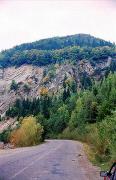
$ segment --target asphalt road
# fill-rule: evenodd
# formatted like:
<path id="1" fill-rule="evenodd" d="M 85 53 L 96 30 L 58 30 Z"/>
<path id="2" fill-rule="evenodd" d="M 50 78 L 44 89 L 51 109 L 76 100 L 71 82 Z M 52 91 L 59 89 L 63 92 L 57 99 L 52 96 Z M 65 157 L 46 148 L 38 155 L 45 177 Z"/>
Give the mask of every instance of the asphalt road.
<path id="1" fill-rule="evenodd" d="M 17 149 L 0 151 L 0 180 L 88 180 L 91 178 L 87 178 L 86 173 L 79 161 L 79 159 L 82 148 L 80 144 L 74 141 L 64 140 L 50 140 L 43 144 L 38 146 L 23 148 L 19 148 Z M 93 179 L 90 180 L 94 180 L 94 177 Z"/>

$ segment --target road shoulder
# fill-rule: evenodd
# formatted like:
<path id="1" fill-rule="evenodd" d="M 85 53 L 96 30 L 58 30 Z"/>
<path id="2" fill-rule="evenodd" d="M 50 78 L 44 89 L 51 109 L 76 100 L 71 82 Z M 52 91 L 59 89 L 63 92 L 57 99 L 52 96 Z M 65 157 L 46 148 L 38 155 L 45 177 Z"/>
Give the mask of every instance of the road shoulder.
<path id="1" fill-rule="evenodd" d="M 94 165 L 89 161 L 86 150 L 84 147 L 84 146 L 85 145 L 80 142 L 75 142 L 78 143 L 78 148 L 80 145 L 81 150 L 81 154 L 78 154 L 78 160 L 80 164 L 80 165 L 83 169 L 84 173 L 87 178 L 87 179 L 91 180 L 95 179 L 93 180 L 101 180 L 100 173 L 100 168 Z"/>

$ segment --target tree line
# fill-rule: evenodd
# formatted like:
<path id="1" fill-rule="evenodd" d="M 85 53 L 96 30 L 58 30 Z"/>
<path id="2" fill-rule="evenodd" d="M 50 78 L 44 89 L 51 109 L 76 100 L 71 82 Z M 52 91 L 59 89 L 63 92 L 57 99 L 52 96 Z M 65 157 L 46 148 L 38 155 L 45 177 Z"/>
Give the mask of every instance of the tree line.
<path id="1" fill-rule="evenodd" d="M 36 98 L 32 100 L 26 99 L 23 100 L 17 99 L 14 105 L 15 106 L 10 107 L 6 113 L 7 116 L 13 117 L 17 117 L 17 119 L 21 119 L 19 118 L 22 117 L 33 115 L 37 117 L 37 118 L 43 126 L 45 126 L 47 136 L 54 134 L 58 135 L 60 133 L 67 127 L 68 127 L 72 130 L 82 126 L 82 127 L 89 123 L 90 124 L 94 124 L 94 123 L 102 121 L 107 115 L 111 115 L 113 113 L 111 112 L 115 110 L 116 104 L 116 73 L 112 74 L 108 74 L 110 75 L 106 78 L 105 78 L 100 82 L 98 82 L 94 83 L 90 89 L 78 91 L 77 93 L 77 88 L 75 84 L 73 82 L 73 86 L 69 86 L 66 82 L 65 78 L 64 81 L 63 90 L 60 94 L 56 95 L 49 95 L 49 93 L 44 86 L 40 97 L 36 99 Z"/>
<path id="2" fill-rule="evenodd" d="M 83 59 L 87 59 L 94 62 L 98 60 L 99 59 L 104 59 L 108 57 L 109 56 L 114 57 L 116 56 L 116 52 L 115 45 L 109 42 L 93 37 L 89 35 L 80 34 L 80 35 L 69 36 L 60 38 L 59 37 L 46 39 L 38 41 L 31 43 L 23 44 L 19 46 L 17 46 L 8 50 L 5 50 L 0 53 L 0 66 L 2 67 L 15 66 L 19 66 L 23 64 L 30 64 L 40 66 L 44 66 L 50 64 L 56 63 L 61 63 L 65 61 L 66 60 L 77 61 Z"/>
<path id="3" fill-rule="evenodd" d="M 10 117 L 17 118 L 18 123 L 19 122 L 14 131 L 13 132 L 11 128 L 3 132 L 0 136 L 0 140 L 5 142 L 9 142 L 9 140 L 17 146 L 23 146 L 32 145 L 36 144 L 40 142 L 45 138 L 58 138 L 73 139 L 80 140 L 92 145 L 92 148 L 94 152 L 95 159 L 100 163 L 110 162 L 116 158 L 115 154 L 116 130 L 116 73 L 111 73 L 106 77 L 104 77 L 101 81 L 97 82 L 93 82 L 89 88 L 76 91 L 77 89 L 75 82 L 70 83 L 72 84 L 67 83 L 66 77 L 64 78 L 63 87 L 62 91 L 57 94 L 49 94 L 49 90 L 47 88 L 43 87 L 41 91 L 40 97 L 32 100 L 26 99 L 23 100 L 17 99 L 14 105 L 8 109 L 5 116 Z M 32 132 L 27 130 L 30 128 L 29 124 L 35 127 Z M 24 139 L 20 139 L 24 132 L 25 141 L 23 141 Z M 32 140 L 34 136 L 35 141 Z M 28 138 L 28 133 L 30 134 Z M 32 144 L 29 139 L 31 139 Z M 28 143 L 24 142 L 28 141 Z"/>

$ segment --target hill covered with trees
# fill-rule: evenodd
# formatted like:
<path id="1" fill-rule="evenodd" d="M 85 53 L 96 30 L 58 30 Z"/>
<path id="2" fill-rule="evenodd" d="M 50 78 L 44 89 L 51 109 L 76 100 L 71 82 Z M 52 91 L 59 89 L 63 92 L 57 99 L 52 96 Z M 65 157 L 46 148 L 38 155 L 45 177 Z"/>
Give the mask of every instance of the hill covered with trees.
<path id="1" fill-rule="evenodd" d="M 115 114 L 116 106 L 116 73 L 113 74 L 109 74 L 108 77 L 99 82 L 94 83 L 90 89 L 86 90 L 82 90 L 77 93 L 73 88 L 71 89 L 66 86 L 68 86 L 66 82 L 64 82 L 64 89 L 62 93 L 58 95 L 50 95 L 46 89 L 43 89 L 40 97 L 36 99 L 36 98 L 31 101 L 29 99 L 23 100 L 17 99 L 16 103 L 11 107 L 10 107 L 6 113 L 7 117 L 16 117 L 20 125 L 24 117 L 29 117 L 33 115 L 36 119 L 36 122 L 40 124 L 44 129 L 43 138 L 58 138 L 73 139 L 80 140 L 86 142 L 91 146 L 95 156 L 94 157 L 98 163 L 102 163 L 111 162 L 115 157 L 115 149 L 116 133 L 115 135 L 116 127 L 116 112 Z M 8 138 L 10 137 L 8 131 L 5 131 L 2 136 L 1 139 L 5 137 Z M 18 128 L 20 127 L 18 124 Z M 17 137 L 14 138 L 17 139 Z"/>
<path id="2" fill-rule="evenodd" d="M 34 145 L 40 142 L 45 138 L 61 138 L 81 140 L 89 144 L 94 153 L 94 159 L 101 164 L 108 163 L 115 159 L 116 159 L 115 153 L 116 131 L 116 85 L 116 46 L 109 42 L 84 34 L 79 34 L 77 35 L 51 38 L 38 41 L 31 43 L 22 44 L 11 49 L 0 52 L 1 82 L 3 83 L 3 87 L 1 91 L 1 106 L 9 107 L 6 112 L 6 117 L 16 118 L 18 125 L 16 125 L 13 132 L 11 128 L 3 132 L 0 136 L 1 141 L 14 143 L 17 146 L 23 146 Z M 28 128 L 31 128 L 28 120 L 32 123 L 35 128 L 33 130 L 28 138 Z M 20 135 L 22 131 L 25 135 L 25 139 L 28 139 L 28 143 L 23 141 L 23 139 Z M 4 99 L 10 97 L 9 103 L 6 105 Z M 40 138 L 38 142 L 36 138 L 33 142 L 33 137 Z M 35 136 L 39 131 L 39 137 Z M 4 81 L 8 82 L 5 87 Z M 24 66 L 24 64 L 32 66 Z M 29 138 L 32 140 L 30 144 Z M 12 76 L 9 79 L 9 74 Z"/>
<path id="3" fill-rule="evenodd" d="M 58 37 L 46 39 L 30 43 L 26 43 L 15 47 L 8 50 L 5 50 L 0 53 L 0 66 L 3 67 L 15 66 L 19 66 L 23 64 L 30 64 L 39 66 L 43 66 L 55 63 L 61 63 L 67 60 L 76 61 L 78 61 L 82 59 L 87 59 L 93 61 L 95 61 L 100 58 L 103 59 L 108 57 L 109 56 L 113 57 L 116 56 L 116 51 L 115 47 L 116 46 L 111 43 L 98 38 L 96 38 L 90 35 L 84 34 L 79 34 L 70 36 L 62 37 Z"/>

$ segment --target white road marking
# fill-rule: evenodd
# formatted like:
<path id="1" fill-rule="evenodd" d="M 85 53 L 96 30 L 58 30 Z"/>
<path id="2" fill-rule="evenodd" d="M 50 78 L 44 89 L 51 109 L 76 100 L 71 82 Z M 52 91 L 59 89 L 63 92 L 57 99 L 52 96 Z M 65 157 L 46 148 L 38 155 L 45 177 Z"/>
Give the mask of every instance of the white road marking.
<path id="1" fill-rule="evenodd" d="M 11 177 L 9 178 L 12 179 L 13 179 L 20 174 L 25 170 L 27 169 L 39 160 L 43 159 L 43 158 L 52 153 L 58 149 L 62 146 L 62 144 L 60 145 L 56 148 L 55 148 L 51 151 L 45 154 L 34 161 L 32 162 L 27 166 L 22 169 L 16 173 Z"/>

